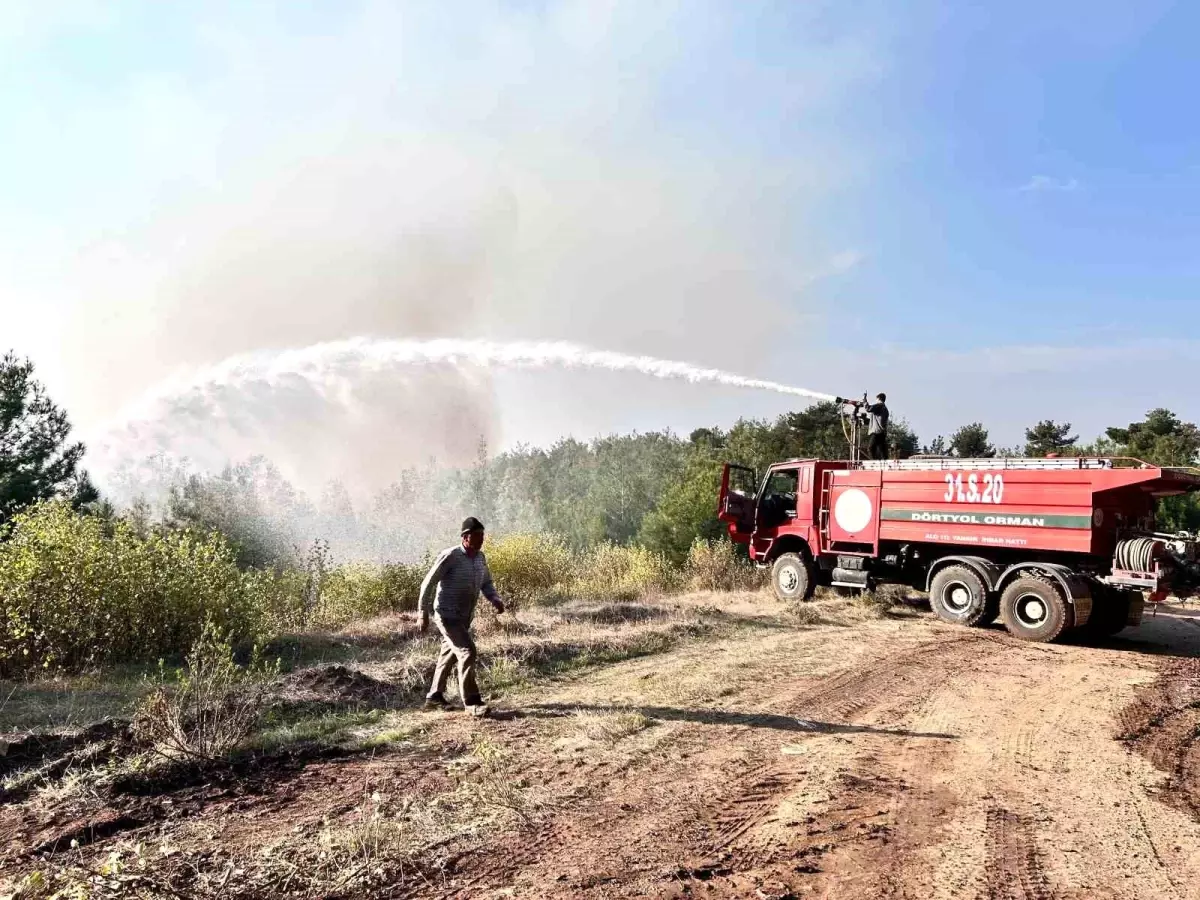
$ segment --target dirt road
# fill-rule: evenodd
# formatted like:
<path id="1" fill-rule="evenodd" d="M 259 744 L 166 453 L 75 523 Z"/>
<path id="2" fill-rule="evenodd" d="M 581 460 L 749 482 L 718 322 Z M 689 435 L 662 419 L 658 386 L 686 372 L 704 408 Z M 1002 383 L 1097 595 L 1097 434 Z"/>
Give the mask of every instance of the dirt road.
<path id="1" fill-rule="evenodd" d="M 1130 708 L 1139 687 L 1153 684 L 1164 660 L 1200 657 L 1200 618 L 1183 612 L 1162 615 L 1102 647 L 1023 645 L 999 631 L 967 631 L 929 621 L 882 622 L 860 630 L 781 633 L 744 647 L 738 642 L 633 664 L 562 693 L 562 705 L 635 706 L 654 719 L 683 723 L 659 751 L 631 759 L 622 770 L 603 774 L 537 832 L 477 854 L 462 874 L 444 885 L 444 896 L 597 897 L 645 896 L 910 898 L 1200 898 L 1200 821 L 1157 796 L 1168 777 L 1116 737 L 1127 730 L 1162 728 L 1137 718 L 1149 709 Z M 740 687 L 721 703 L 688 710 L 640 705 L 635 684 L 680 677 L 694 665 L 713 681 L 733 676 Z"/>
<path id="2" fill-rule="evenodd" d="M 264 764 L 214 783 L 137 788 L 129 799 L 70 809 L 51 790 L 0 813 L 0 823 L 16 835 L 0 862 L 26 872 L 68 833 L 88 836 L 85 851 L 100 859 L 120 839 L 171 847 L 160 861 L 173 896 L 203 896 L 217 882 L 225 896 L 616 898 L 636 897 L 979 898 L 1038 900 L 1081 898 L 1200 898 L 1200 612 L 1174 608 L 1102 644 L 1028 645 L 1010 639 L 1002 629 L 973 630 L 943 625 L 926 612 L 831 622 L 836 605 L 800 625 L 762 595 L 706 596 L 692 600 L 743 624 L 722 636 L 524 686 L 500 703 L 511 712 L 493 721 L 400 710 L 418 736 L 383 751 Z M 315 894 L 290 876 L 254 879 L 253 868 L 281 858 L 296 871 L 321 864 L 332 827 L 360 822 L 368 797 L 432 797 L 431 810 L 451 791 L 453 767 L 481 758 L 480 749 L 510 760 L 501 784 L 474 782 L 480 803 L 518 812 L 440 843 L 404 875 L 367 888 L 339 889 L 340 875 Z"/>

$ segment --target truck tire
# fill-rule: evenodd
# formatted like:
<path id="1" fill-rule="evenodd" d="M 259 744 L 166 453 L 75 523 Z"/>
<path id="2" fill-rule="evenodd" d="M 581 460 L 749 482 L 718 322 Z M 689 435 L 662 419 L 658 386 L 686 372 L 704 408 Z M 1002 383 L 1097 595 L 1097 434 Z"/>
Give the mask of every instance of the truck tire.
<path id="1" fill-rule="evenodd" d="M 976 627 L 988 624 L 995 619 L 995 605 L 984 581 L 974 570 L 966 566 L 952 565 L 939 570 L 931 582 L 929 597 L 931 607 L 939 619 L 948 623 Z"/>
<path id="2" fill-rule="evenodd" d="M 811 565 L 805 557 L 798 553 L 791 552 L 781 554 L 774 562 L 772 569 L 772 586 L 776 597 L 782 601 L 806 601 L 811 599 L 816 587 Z"/>
<path id="3" fill-rule="evenodd" d="M 1013 580 L 1002 592 L 1000 606 L 1002 620 L 1007 630 L 1018 639 L 1033 642 L 1052 642 L 1075 623 L 1073 611 L 1056 585 L 1046 578 L 1027 572 Z"/>

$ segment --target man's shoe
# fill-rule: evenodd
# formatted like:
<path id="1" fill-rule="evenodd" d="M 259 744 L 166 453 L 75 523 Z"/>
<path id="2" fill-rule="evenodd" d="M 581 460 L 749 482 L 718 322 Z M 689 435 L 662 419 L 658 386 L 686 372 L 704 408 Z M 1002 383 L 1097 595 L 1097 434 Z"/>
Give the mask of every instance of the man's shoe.
<path id="1" fill-rule="evenodd" d="M 441 694 L 437 694 L 426 698 L 423 706 L 423 710 L 428 711 L 434 711 L 447 710 L 450 706 Z"/>
<path id="2" fill-rule="evenodd" d="M 475 717 L 482 718 L 487 716 L 490 711 L 490 709 L 480 696 L 476 696 L 468 698 L 464 698 L 464 709 L 470 714 Z"/>

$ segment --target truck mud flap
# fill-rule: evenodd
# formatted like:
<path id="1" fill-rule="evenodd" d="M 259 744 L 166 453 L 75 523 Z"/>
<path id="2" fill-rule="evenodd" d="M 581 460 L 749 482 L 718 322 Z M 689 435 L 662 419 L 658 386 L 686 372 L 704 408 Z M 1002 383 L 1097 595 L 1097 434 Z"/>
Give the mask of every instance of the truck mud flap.
<path id="1" fill-rule="evenodd" d="M 1092 599 L 1090 594 L 1081 597 L 1077 596 L 1071 600 L 1075 615 L 1074 626 L 1079 627 L 1085 625 L 1090 618 L 1092 609 Z"/>
<path id="2" fill-rule="evenodd" d="M 1004 585 L 1014 576 L 1023 571 L 1042 572 L 1051 577 L 1061 590 L 1073 610 L 1074 619 L 1073 627 L 1085 626 L 1091 615 L 1093 604 L 1090 585 L 1087 580 L 1068 567 L 1059 564 L 1038 562 L 1018 564 L 1009 567 L 1000 579 L 1000 584 Z"/>
<path id="3" fill-rule="evenodd" d="M 1140 593 L 1131 597 L 1129 603 L 1129 610 L 1127 620 L 1127 627 L 1139 626 L 1142 622 L 1145 604 L 1144 599 Z"/>

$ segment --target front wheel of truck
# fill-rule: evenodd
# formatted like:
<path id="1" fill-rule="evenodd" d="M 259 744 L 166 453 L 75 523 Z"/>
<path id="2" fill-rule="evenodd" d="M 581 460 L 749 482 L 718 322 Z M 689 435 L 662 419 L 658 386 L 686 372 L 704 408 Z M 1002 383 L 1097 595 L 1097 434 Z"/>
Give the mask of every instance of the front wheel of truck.
<path id="1" fill-rule="evenodd" d="M 772 569 L 772 587 L 777 598 L 782 601 L 805 601 L 811 599 L 815 589 L 815 579 L 811 564 L 801 553 L 790 552 L 781 554 L 774 562 Z"/>

